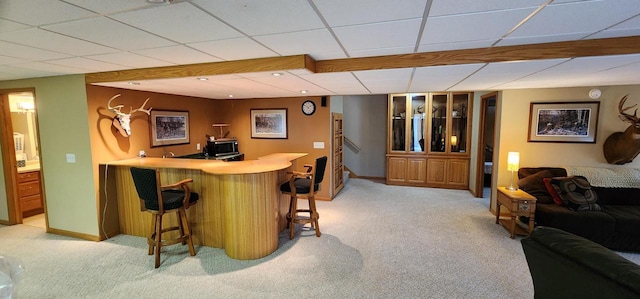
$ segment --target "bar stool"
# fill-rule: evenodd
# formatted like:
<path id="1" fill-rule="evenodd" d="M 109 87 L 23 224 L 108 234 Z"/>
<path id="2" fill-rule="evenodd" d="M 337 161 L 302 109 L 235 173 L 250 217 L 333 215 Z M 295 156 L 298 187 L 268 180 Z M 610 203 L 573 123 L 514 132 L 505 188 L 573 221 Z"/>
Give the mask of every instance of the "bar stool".
<path id="1" fill-rule="evenodd" d="M 316 208 L 315 199 L 315 195 L 319 189 L 321 183 L 323 179 L 328 157 L 324 156 L 316 159 L 315 167 L 310 165 L 304 165 L 306 172 L 297 172 L 299 171 L 288 172 L 291 176 L 289 181 L 284 183 L 280 186 L 280 190 L 284 194 L 290 195 L 291 200 L 289 210 L 287 216 L 290 232 L 290 239 L 294 238 L 296 223 L 303 224 L 310 223 L 319 238 L 321 234 L 318 222 L 319 216 Z M 307 197 L 309 209 L 298 209 L 297 202 L 300 196 Z M 308 213 L 310 217 L 306 218 L 301 217 L 298 213 Z"/>
<path id="2" fill-rule="evenodd" d="M 149 212 L 154 215 L 153 232 L 148 236 L 147 240 L 149 247 L 148 254 L 152 255 L 155 247 L 155 268 L 158 268 L 160 264 L 160 254 L 162 246 L 166 246 L 180 243 L 188 245 L 189 252 L 191 256 L 195 256 L 195 251 L 192 240 L 191 233 L 187 219 L 186 210 L 192 205 L 196 203 L 200 196 L 197 193 L 191 192 L 187 184 L 193 181 L 192 179 L 185 179 L 179 182 L 169 185 L 162 186 L 160 182 L 160 175 L 158 169 L 150 169 L 131 167 L 130 171 L 140 200 L 141 211 Z M 176 213 L 178 220 L 178 226 L 162 228 L 162 220 L 164 213 Z M 162 241 L 162 234 L 177 230 L 181 234 L 178 238 Z"/>

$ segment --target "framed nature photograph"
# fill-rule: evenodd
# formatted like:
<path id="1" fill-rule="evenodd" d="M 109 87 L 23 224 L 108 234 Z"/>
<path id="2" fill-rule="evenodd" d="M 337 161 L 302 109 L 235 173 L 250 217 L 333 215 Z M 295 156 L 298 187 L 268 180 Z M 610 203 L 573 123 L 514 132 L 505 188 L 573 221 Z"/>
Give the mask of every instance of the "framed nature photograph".
<path id="1" fill-rule="evenodd" d="M 264 138 L 283 139 L 287 139 L 287 109 L 251 109 L 251 138 Z"/>
<path id="2" fill-rule="evenodd" d="M 528 142 L 554 142 L 577 143 L 596 143 L 597 126 L 600 102 L 592 101 L 587 102 L 532 102 L 530 106 L 529 136 Z"/>
<path id="3" fill-rule="evenodd" d="M 189 143 L 189 113 L 186 111 L 168 111 L 152 110 L 150 114 L 151 120 L 151 131 L 152 147 L 159 146 L 181 144 Z"/>

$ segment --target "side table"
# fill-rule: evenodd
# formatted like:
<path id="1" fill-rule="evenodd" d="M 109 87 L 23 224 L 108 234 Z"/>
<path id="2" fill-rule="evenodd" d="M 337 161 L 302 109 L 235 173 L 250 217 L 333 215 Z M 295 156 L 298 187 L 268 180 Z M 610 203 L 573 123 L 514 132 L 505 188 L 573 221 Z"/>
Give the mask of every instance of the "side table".
<path id="1" fill-rule="evenodd" d="M 505 187 L 498 187 L 496 214 L 496 224 L 501 223 L 510 233 L 510 237 L 513 239 L 516 234 L 521 235 L 529 235 L 534 227 L 534 222 L 536 203 L 536 198 L 533 196 L 519 189 L 514 191 L 512 191 Z M 524 216 L 529 217 L 528 232 L 522 227 L 517 224 L 517 216 Z M 501 206 L 506 206 L 510 213 L 510 219 L 500 219 L 500 212 Z"/>

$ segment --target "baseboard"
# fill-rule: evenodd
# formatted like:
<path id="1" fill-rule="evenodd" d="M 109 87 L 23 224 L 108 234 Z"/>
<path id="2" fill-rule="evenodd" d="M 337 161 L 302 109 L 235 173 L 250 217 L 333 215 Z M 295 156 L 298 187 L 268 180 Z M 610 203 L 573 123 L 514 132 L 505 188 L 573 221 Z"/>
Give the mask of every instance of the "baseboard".
<path id="1" fill-rule="evenodd" d="M 12 225 L 9 221 L 5 220 L 0 220 L 0 225 L 8 225 L 6 226 Z"/>
<path id="2" fill-rule="evenodd" d="M 49 233 L 70 237 L 87 240 L 92 241 L 97 241 L 95 242 L 101 241 L 101 240 L 100 236 L 97 236 L 93 235 L 74 232 L 63 230 L 51 228 L 47 228 L 47 233 Z"/>

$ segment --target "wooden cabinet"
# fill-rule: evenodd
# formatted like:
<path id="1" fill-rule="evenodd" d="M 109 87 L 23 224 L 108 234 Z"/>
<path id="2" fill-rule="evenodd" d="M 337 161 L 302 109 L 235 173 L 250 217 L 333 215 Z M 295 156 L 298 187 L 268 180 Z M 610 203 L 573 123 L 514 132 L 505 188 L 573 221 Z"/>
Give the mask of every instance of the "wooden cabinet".
<path id="1" fill-rule="evenodd" d="M 438 187 L 444 188 L 467 189 L 469 181 L 470 121 L 473 94 L 469 92 L 440 92 L 436 93 L 395 94 L 389 95 L 389 103 L 387 161 L 387 184 Z"/>
<path id="2" fill-rule="evenodd" d="M 41 196 L 40 171 L 30 171 L 32 172 L 18 173 L 17 177 L 18 187 L 18 195 L 20 210 L 25 218 L 27 217 L 42 213 L 44 212 Z"/>

